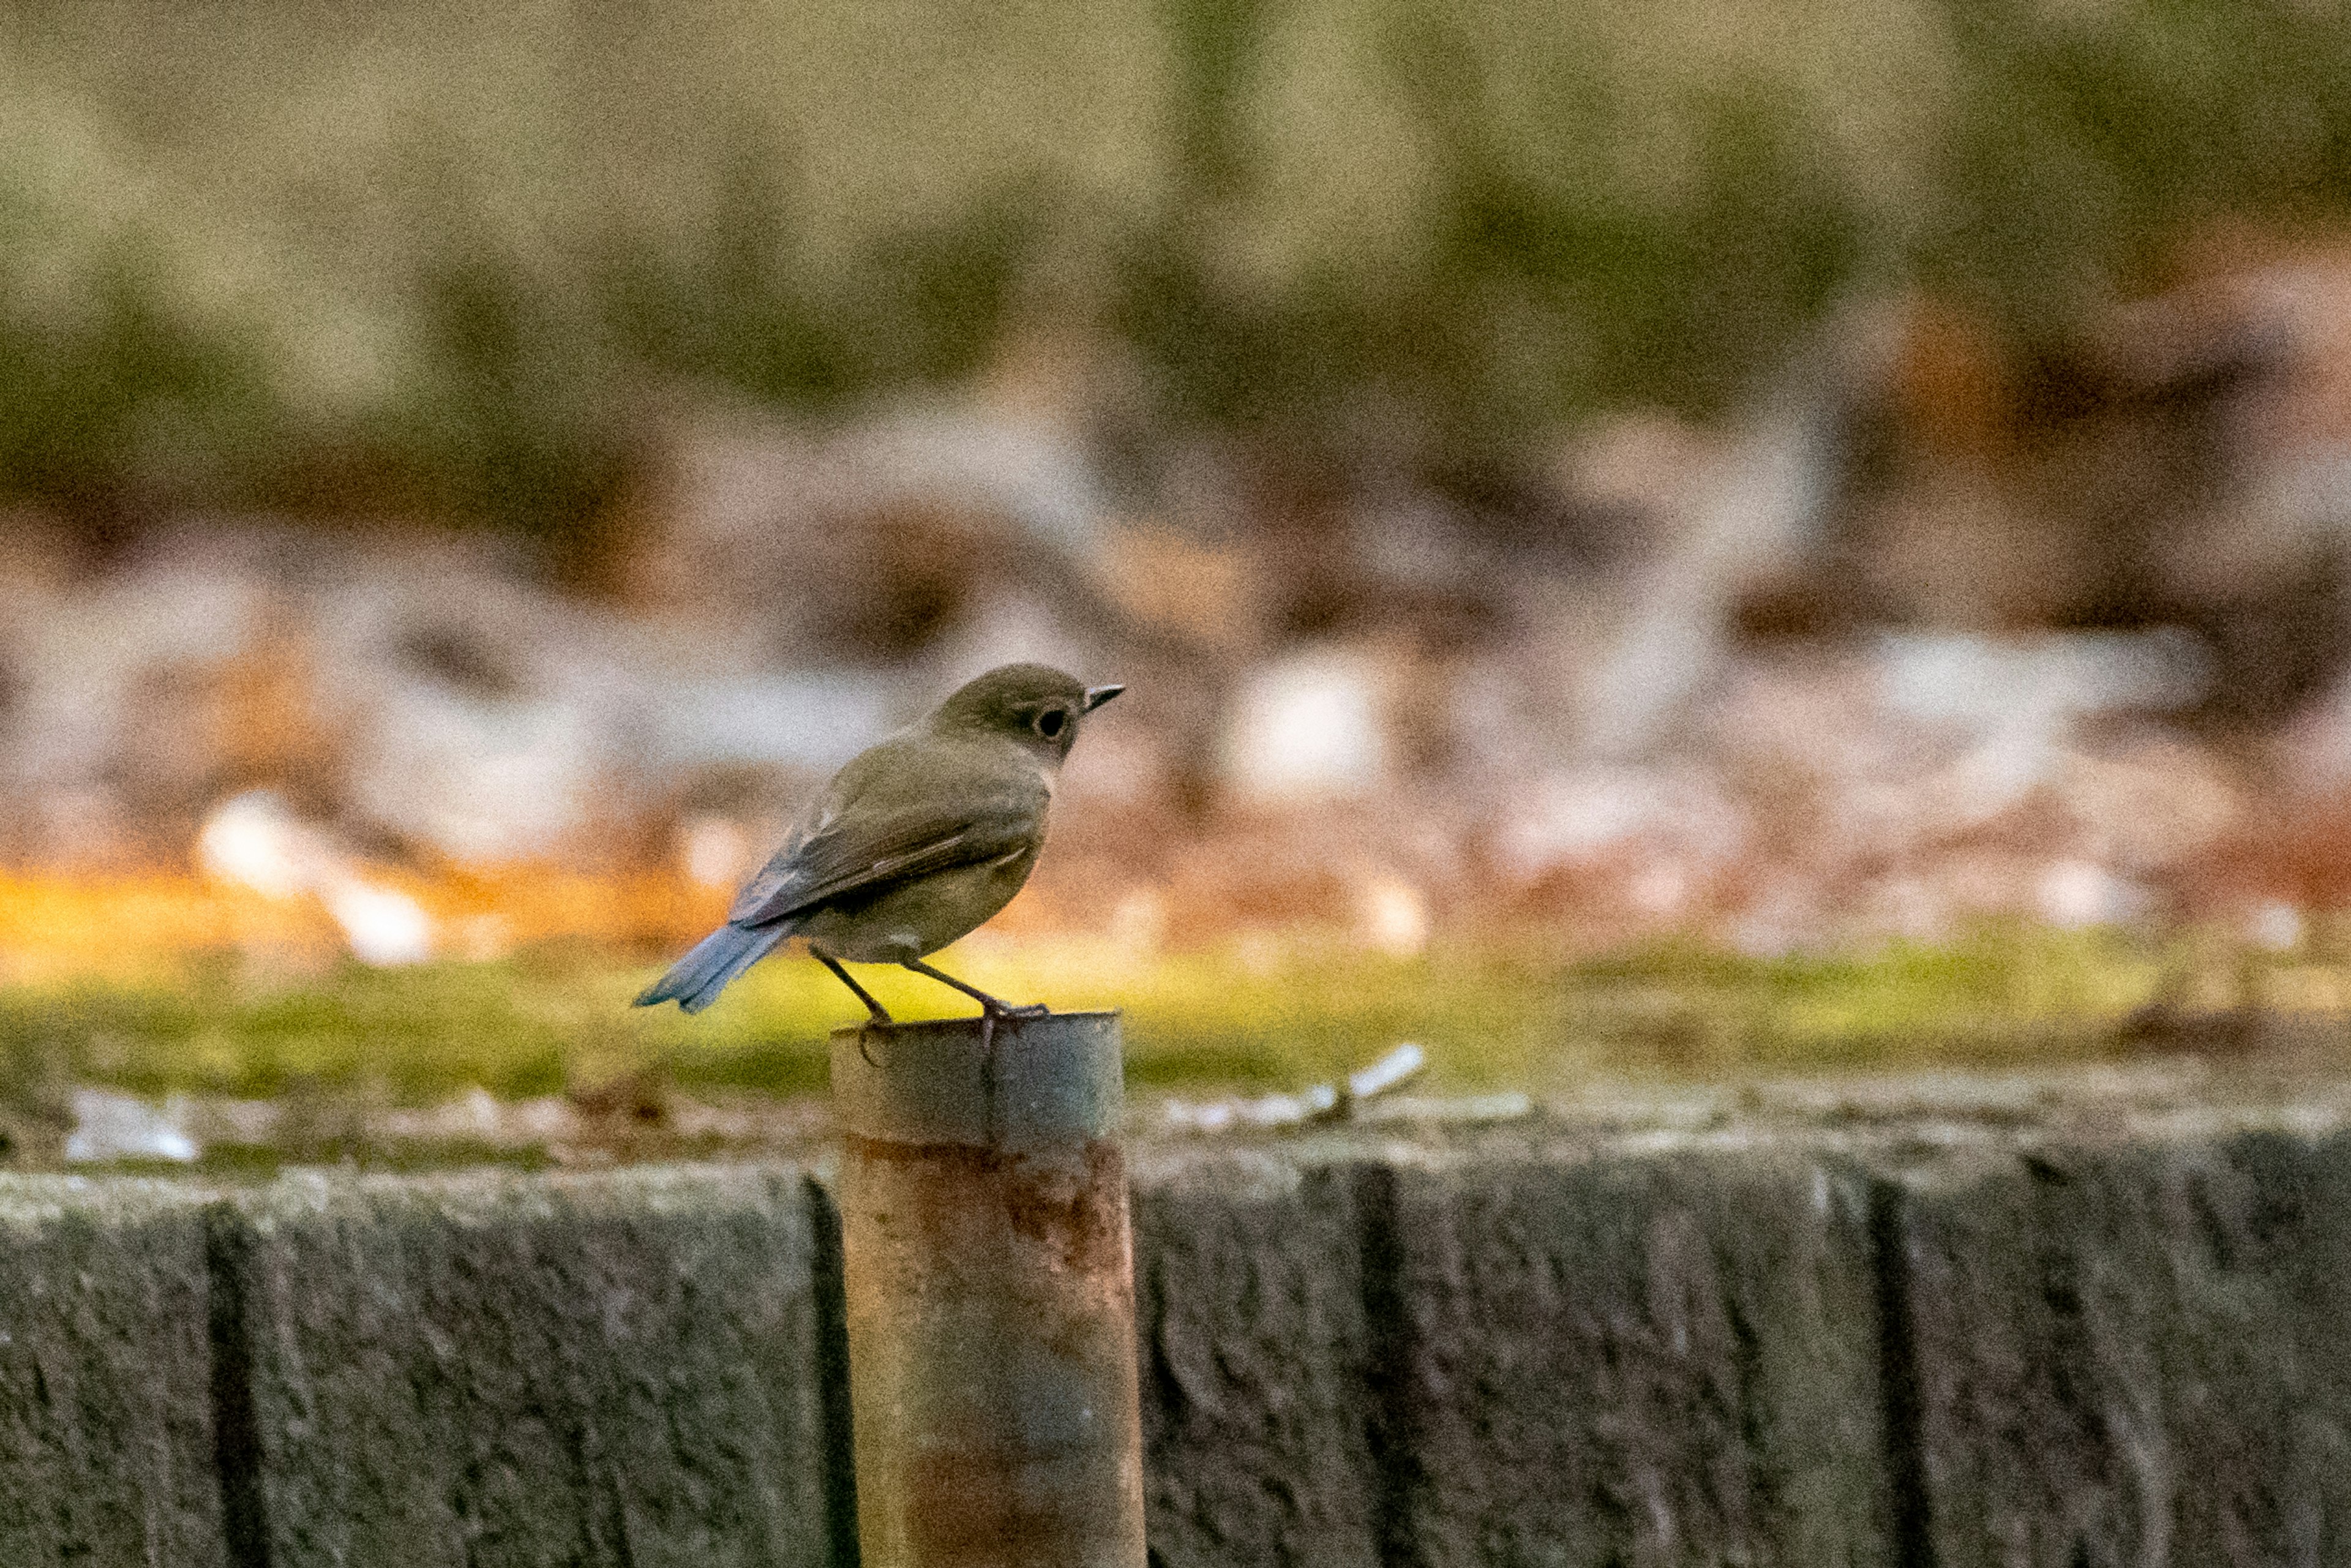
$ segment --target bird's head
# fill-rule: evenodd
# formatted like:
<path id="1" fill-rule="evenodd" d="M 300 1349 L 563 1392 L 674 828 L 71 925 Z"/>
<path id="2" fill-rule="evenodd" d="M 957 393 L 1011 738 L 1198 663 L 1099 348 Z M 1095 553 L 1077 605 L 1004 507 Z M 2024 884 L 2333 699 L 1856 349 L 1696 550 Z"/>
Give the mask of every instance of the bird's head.
<path id="1" fill-rule="evenodd" d="M 939 733 L 991 735 L 1018 741 L 1054 764 L 1068 755 L 1083 716 L 1117 695 L 1124 687 L 1114 685 L 1088 687 L 1066 674 L 1041 664 L 1019 664 L 998 667 L 972 680 L 949 696 L 929 719 L 928 727 Z"/>

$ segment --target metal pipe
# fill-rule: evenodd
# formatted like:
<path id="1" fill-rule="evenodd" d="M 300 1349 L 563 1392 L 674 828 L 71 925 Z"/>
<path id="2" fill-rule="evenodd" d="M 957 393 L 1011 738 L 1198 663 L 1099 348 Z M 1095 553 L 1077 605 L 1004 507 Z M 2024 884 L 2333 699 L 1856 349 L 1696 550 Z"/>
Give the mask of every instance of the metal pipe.
<path id="1" fill-rule="evenodd" d="M 1131 1231 L 1119 1128 L 1123 1097 L 1118 1015 L 1079 1012 L 1000 1024 L 986 1046 L 977 1019 L 843 1030 L 831 1038 L 831 1079 L 844 1145 L 840 1187 L 860 1542 L 862 1568 L 1145 1568 Z"/>

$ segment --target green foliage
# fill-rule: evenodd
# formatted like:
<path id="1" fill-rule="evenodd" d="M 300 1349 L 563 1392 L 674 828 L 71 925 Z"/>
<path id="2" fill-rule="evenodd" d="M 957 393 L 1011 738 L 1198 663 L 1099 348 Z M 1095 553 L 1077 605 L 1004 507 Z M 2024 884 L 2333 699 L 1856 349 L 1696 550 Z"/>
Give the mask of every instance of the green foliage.
<path id="1" fill-rule="evenodd" d="M 68 319 L 43 323 L 0 316 L 0 363 L 7 371 L 0 394 L 0 474 L 15 490 L 61 498 L 99 517 L 138 490 L 203 494 L 234 489 L 252 477 L 235 451 L 239 435 L 283 418 L 271 397 L 266 357 L 245 336 L 196 327 L 161 309 L 151 269 L 127 265 L 106 267 L 88 281 L 83 308 Z"/>
<path id="2" fill-rule="evenodd" d="M 1084 322 L 1126 340 L 1152 371 L 1169 421 L 1314 429 L 1371 402 L 1419 422 L 1442 455 L 1503 452 L 1593 407 L 1639 399 L 1709 411 L 1740 397 L 1842 296 L 1921 280 L 1990 304 L 2030 333 L 2144 281 L 2182 228 L 2224 214 L 2294 224 L 2338 220 L 2351 204 L 2351 29 L 2334 0 L 1884 1 L 1864 7 L 1671 0 L 1639 8 L 1507 0 L 1274 7 L 1250 0 L 1122 0 L 1084 7 L 821 2 L 785 8 L 693 0 L 650 13 L 538 0 L 491 9 L 422 0 L 352 9 L 308 0 L 32 0 L 0 20 L 0 486 L 87 506 L 128 497 L 409 507 L 562 538 L 604 509 L 653 412 L 678 387 L 818 409 L 967 376 L 1024 324 Z"/>
<path id="3" fill-rule="evenodd" d="M 2062 6 L 2024 0 L 1939 0 L 1938 14 L 1965 67 L 1952 78 L 1951 135 L 1936 166 L 1945 207 L 1918 246 L 1921 267 L 1943 285 L 1984 296 L 2029 329 L 2059 326 L 2086 294 L 2147 282 L 2167 242 L 2195 224 L 2231 217 L 2290 223 L 2338 222 L 2351 204 L 2351 31 L 2341 5 L 2278 0 L 2153 0 L 2125 5 Z"/>

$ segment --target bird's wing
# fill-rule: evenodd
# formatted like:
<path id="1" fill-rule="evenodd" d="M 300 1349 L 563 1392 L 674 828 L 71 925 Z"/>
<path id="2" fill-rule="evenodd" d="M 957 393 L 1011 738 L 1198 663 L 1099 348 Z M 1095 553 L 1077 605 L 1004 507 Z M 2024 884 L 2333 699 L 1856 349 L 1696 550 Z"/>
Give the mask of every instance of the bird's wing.
<path id="1" fill-rule="evenodd" d="M 819 819 L 805 835 L 795 835 L 744 889 L 728 915 L 731 924 L 749 926 L 769 923 L 843 895 L 999 857 L 1034 844 L 1038 813 L 1006 800 L 953 815 L 912 805 L 889 813 L 864 811 Z"/>

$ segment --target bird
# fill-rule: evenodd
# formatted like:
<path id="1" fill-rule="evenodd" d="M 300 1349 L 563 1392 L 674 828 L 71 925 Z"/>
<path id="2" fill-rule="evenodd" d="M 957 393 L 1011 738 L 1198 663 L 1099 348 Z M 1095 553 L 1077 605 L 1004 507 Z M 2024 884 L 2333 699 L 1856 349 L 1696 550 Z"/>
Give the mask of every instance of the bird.
<path id="1" fill-rule="evenodd" d="M 923 961 L 996 915 L 1025 884 L 1041 849 L 1056 779 L 1087 716 L 1125 690 L 1119 685 L 1092 685 L 1042 664 L 1014 664 L 993 669 L 956 689 L 926 718 L 851 758 L 791 828 L 780 848 L 743 887 L 722 924 L 634 1000 L 640 1008 L 674 1000 L 689 1015 L 708 1007 L 731 981 L 789 938 L 796 936 L 867 1008 L 872 1025 L 893 1025 L 890 1013 L 842 965 L 893 963 L 956 988 L 980 1003 L 983 1049 L 991 1045 L 998 1023 L 1046 1016 L 1045 1007 L 1010 1005 Z"/>

